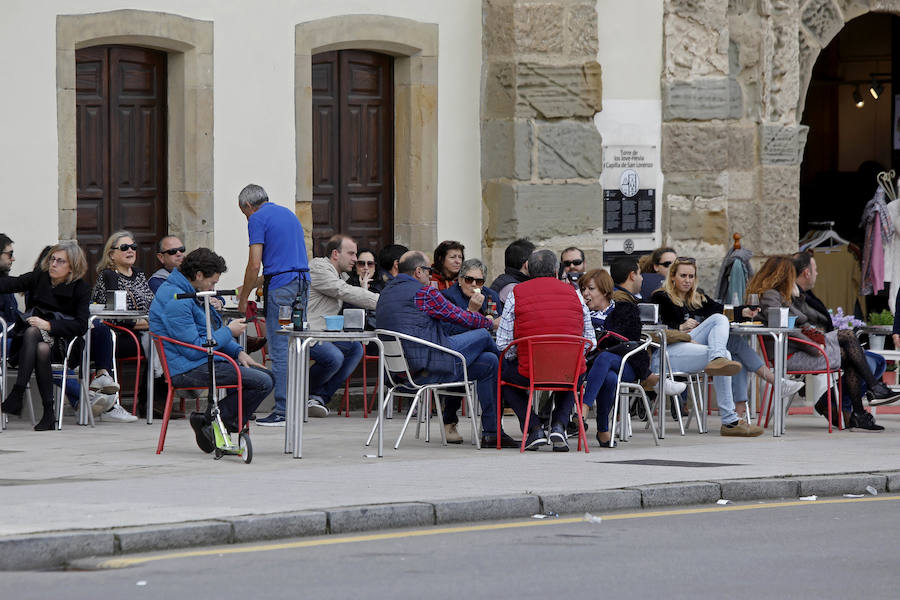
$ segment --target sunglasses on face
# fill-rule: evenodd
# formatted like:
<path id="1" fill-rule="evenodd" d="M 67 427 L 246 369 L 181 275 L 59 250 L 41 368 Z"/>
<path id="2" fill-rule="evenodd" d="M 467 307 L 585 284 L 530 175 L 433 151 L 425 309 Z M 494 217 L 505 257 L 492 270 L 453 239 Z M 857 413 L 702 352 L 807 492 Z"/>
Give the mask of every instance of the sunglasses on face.
<path id="1" fill-rule="evenodd" d="M 562 261 L 563 266 L 566 267 L 575 266 L 579 266 L 583 264 L 583 260 L 581 259 L 576 259 L 572 260 L 566 260 Z"/>
<path id="2" fill-rule="evenodd" d="M 355 264 L 359 267 L 374 267 L 376 262 L 372 261 L 371 261 L 357 260 Z"/>
<path id="3" fill-rule="evenodd" d="M 160 253 L 169 255 L 173 256 L 178 253 L 184 253 L 187 249 L 183 246 L 178 247 L 160 251 Z M 134 245 L 134 246 L 136 250 L 136 245 Z"/>
<path id="4" fill-rule="evenodd" d="M 660 262 L 656 264 L 660 266 L 661 266 L 665 268 L 669 268 L 673 262 L 674 261 L 663 261 L 665 262 Z"/>
<path id="5" fill-rule="evenodd" d="M 115 248 L 121 251 L 124 252 L 130 250 L 128 249 L 136 251 L 138 249 L 138 245 L 135 243 L 131 243 L 133 244 L 121 244 Z"/>
<path id="6" fill-rule="evenodd" d="M 469 276 L 464 276 L 463 279 L 468 284 L 473 284 L 480 286 L 484 284 L 485 280 L 484 278 L 477 278 Z"/>

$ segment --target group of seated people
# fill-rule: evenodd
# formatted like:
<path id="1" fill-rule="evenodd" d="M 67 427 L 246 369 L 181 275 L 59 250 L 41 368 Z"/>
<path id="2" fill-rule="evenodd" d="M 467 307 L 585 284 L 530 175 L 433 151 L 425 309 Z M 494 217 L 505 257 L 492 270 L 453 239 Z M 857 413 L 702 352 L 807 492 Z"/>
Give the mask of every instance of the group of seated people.
<path id="1" fill-rule="evenodd" d="M 712 375 L 723 436 L 754 437 L 763 431 L 747 419 L 748 379 L 754 374 L 770 385 L 776 376 L 742 336 L 732 334 L 724 306 L 698 289 L 697 262 L 663 246 L 640 260 L 628 256 L 614 260 L 608 269 L 587 269 L 584 252 L 572 246 L 559 255 L 521 238 L 505 248 L 504 271 L 489 284 L 488 268 L 480 259 L 466 259 L 462 243 L 445 240 L 429 255 L 394 244 L 380 250 L 360 249 L 350 236 L 339 234 L 328 240 L 323 256 L 310 260 L 306 317 L 312 329 L 324 329 L 324 318 L 352 307 L 367 310 L 367 326 L 410 334 L 463 354 L 469 378 L 475 382 L 481 411 L 482 445 L 518 448 L 521 443 L 497 428 L 497 378 L 502 357 L 502 379 L 521 386 L 530 379 L 528 349 L 515 347 L 514 339 L 537 334 L 566 334 L 584 337 L 590 345 L 580 368 L 585 386 L 584 406 L 595 406 L 597 444 L 611 446 L 609 415 L 614 403 L 623 358 L 642 337 L 639 302 L 654 302 L 665 329 L 671 371 Z M 85 281 L 87 261 L 75 242 L 62 242 L 47 249 L 33 272 L 10 278 L 12 239 L 0 236 L 0 294 L 26 292 L 26 313 L 14 318 L 11 353 L 18 367 L 17 380 L 2 406 L 4 413 L 20 414 L 26 384 L 34 372 L 45 411 L 37 430 L 53 429 L 52 362 L 61 362 L 67 341 L 86 332 L 90 302 L 105 303 L 107 291 L 126 290 L 129 310 L 149 311 L 149 318 L 124 324 L 134 332 L 150 331 L 202 346 L 207 334 L 201 303 L 175 299 L 175 293 L 211 290 L 226 269 L 224 259 L 205 247 L 189 252 L 176 236 L 165 236 L 157 245 L 161 268 L 148 279 L 134 266 L 138 247 L 130 232 L 113 233 L 103 249 L 93 290 Z M 812 292 L 817 273 L 814 257 L 803 254 L 769 258 L 748 284 L 747 293 L 759 295 L 759 306 L 734 306 L 734 320 L 765 321 L 768 307 L 787 307 L 803 329 L 804 343 L 792 342 L 787 369 L 813 370 L 824 366 L 823 352 L 832 367 L 842 367 L 845 405 L 828 407 L 824 394 L 815 410 L 855 430 L 882 431 L 862 402 L 865 397 L 871 406 L 897 401 L 900 397 L 880 381 L 876 356 L 864 351 L 851 331 L 835 331 L 827 310 Z M 516 414 L 528 451 L 547 445 L 560 452 L 569 451 L 567 437 L 583 425 L 573 417 L 576 399 L 572 393 L 555 392 L 549 409 L 528 414 L 526 391 L 504 385 L 501 401 Z M 244 382 L 244 415 L 238 416 L 234 391 L 223 400 L 221 410 L 226 427 L 237 431 L 275 386 L 275 377 L 234 341 L 248 326 L 242 318 L 227 323 L 216 313 L 212 323 L 218 348 L 239 362 Z M 366 349 L 356 342 L 320 342 L 311 347 L 309 416 L 328 416 L 328 403 L 358 365 Z M 91 338 L 96 374 L 90 385 L 96 413 L 121 421 L 136 420 L 117 401 L 118 384 L 109 376 L 114 358 L 109 335 L 100 323 Z M 463 369 L 451 356 L 423 346 L 402 343 L 412 373 L 420 383 L 459 380 Z M 165 350 L 175 385 L 202 385 L 207 378 L 205 353 L 169 345 Z M 658 383 L 659 352 L 649 351 L 631 356 L 623 370 L 623 379 L 651 389 Z M 457 428 L 460 397 L 444 397 L 444 433 L 448 443 L 463 443 Z M 199 447 L 212 451 L 207 420 L 191 415 Z M 121 335 L 116 354 L 131 355 L 143 351 Z M 683 394 L 685 383 L 664 378 L 665 396 Z M 785 378 L 780 386 L 786 398 L 802 389 L 803 382 Z M 233 369 L 217 362 L 216 379 L 226 384 L 234 375 Z M 285 425 L 277 411 L 257 424 Z"/>

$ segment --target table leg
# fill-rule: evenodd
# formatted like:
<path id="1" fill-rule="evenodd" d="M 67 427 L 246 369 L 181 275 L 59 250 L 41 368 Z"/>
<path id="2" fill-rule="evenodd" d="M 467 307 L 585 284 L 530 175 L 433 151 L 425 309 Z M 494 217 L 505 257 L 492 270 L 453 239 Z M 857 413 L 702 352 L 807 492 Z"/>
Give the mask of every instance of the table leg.
<path id="1" fill-rule="evenodd" d="M 88 323 L 88 327 L 83 337 L 84 341 L 84 349 L 82 354 L 81 377 L 81 398 L 79 404 L 77 423 L 79 425 L 87 425 L 90 423 L 93 427 L 93 416 L 90 405 L 89 387 L 90 379 L 91 344 L 92 328 L 94 321 L 92 317 Z"/>
<path id="2" fill-rule="evenodd" d="M 155 344 L 151 338 L 149 346 L 147 376 L 147 391 L 146 414 L 146 421 L 148 425 L 153 424 L 153 415 L 154 389 L 155 384 L 154 377 L 154 365 L 156 358 L 156 349 Z"/>
<path id="3" fill-rule="evenodd" d="M 378 391 L 378 445 L 377 456 L 383 458 L 383 436 L 384 414 L 384 385 L 381 384 L 381 378 L 384 371 L 384 353 L 383 344 L 381 340 L 377 338 L 373 340 L 377 345 L 379 353 L 379 370 L 377 379 Z"/>
<path id="4" fill-rule="evenodd" d="M 309 376 L 308 377 L 309 363 L 309 349 L 311 338 L 305 340 L 299 345 L 300 367 L 298 371 L 299 383 L 299 393 L 296 398 L 295 413 L 293 422 L 294 434 L 294 442 L 293 457 L 298 459 L 302 457 L 302 434 L 303 424 L 307 417 L 306 405 L 308 400 Z"/>
<path id="5" fill-rule="evenodd" d="M 665 332 L 661 330 L 660 334 L 659 363 L 659 380 L 657 386 L 657 401 L 659 425 L 657 434 L 660 439 L 665 439 L 666 415 L 666 397 L 664 393 L 664 386 L 666 374 L 668 370 L 667 359 L 667 346 Z M 648 415 L 648 419 L 652 419 L 652 415 Z"/>
<path id="6" fill-rule="evenodd" d="M 287 367 L 287 377 L 285 413 L 286 424 L 285 431 L 285 436 L 284 453 L 289 454 L 293 452 L 293 429 L 292 425 L 295 418 L 295 412 L 297 388 L 296 381 L 298 366 L 296 362 L 297 356 L 297 343 L 295 338 L 289 338 L 288 344 Z"/>
<path id="7" fill-rule="evenodd" d="M 773 408 L 775 415 L 773 426 L 773 433 L 774 437 L 778 437 L 782 436 L 784 415 L 783 412 L 783 404 L 781 394 L 781 381 L 784 374 L 784 360 L 783 335 L 776 332 L 773 336 L 775 342 L 774 346 L 775 362 L 774 364 L 775 370 L 774 376 L 775 380 L 773 387 Z"/>

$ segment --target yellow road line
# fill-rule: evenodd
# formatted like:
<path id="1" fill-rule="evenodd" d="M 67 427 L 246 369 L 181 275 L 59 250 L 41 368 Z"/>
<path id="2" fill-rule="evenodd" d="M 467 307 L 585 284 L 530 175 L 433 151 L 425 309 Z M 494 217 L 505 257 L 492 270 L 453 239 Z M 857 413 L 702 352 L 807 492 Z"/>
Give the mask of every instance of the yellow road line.
<path id="1" fill-rule="evenodd" d="M 123 568 L 158 561 L 207 556 L 214 556 L 333 545 L 450 534 L 569 524 L 583 522 L 583 517 L 571 517 L 552 519 L 520 521 L 479 525 L 449 527 L 342 537 L 327 537 L 293 542 L 176 552 L 142 557 L 110 559 L 99 564 L 100 568 Z M 603 521 L 738 511 L 860 502 L 896 501 L 900 499 L 900 495 L 857 498 L 840 498 L 812 501 L 792 501 L 761 504 L 733 505 L 720 505 L 698 508 L 600 515 Z"/>

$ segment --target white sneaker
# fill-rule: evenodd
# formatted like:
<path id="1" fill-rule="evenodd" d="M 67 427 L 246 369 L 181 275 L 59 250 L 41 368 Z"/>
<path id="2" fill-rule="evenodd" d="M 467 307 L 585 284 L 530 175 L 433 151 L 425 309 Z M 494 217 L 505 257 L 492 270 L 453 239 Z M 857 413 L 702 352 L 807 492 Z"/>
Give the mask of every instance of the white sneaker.
<path id="1" fill-rule="evenodd" d="M 116 422 L 133 422 L 138 420 L 138 418 L 130 413 L 118 404 L 114 404 L 112 408 L 102 414 L 102 416 Z"/>
<path id="2" fill-rule="evenodd" d="M 664 382 L 664 392 L 666 396 L 672 396 L 679 395 L 684 392 L 687 386 L 686 382 L 681 382 L 670 379 L 666 379 Z"/>
<path id="3" fill-rule="evenodd" d="M 328 408 L 315 399 L 311 397 L 308 401 L 307 408 L 309 417 L 323 418 L 328 416 L 329 412 Z"/>
<path id="4" fill-rule="evenodd" d="M 92 412 L 94 417 L 97 417 L 106 412 L 116 404 L 117 394 L 104 394 L 91 390 L 89 393 Z"/>
<path id="5" fill-rule="evenodd" d="M 801 390 L 804 386 L 806 382 L 784 378 L 782 381 L 782 398 L 788 398 L 792 396 Z"/>
<path id="6" fill-rule="evenodd" d="M 94 378 L 88 389 L 106 394 L 116 394 L 120 389 L 119 384 L 108 374 L 103 374 Z"/>

